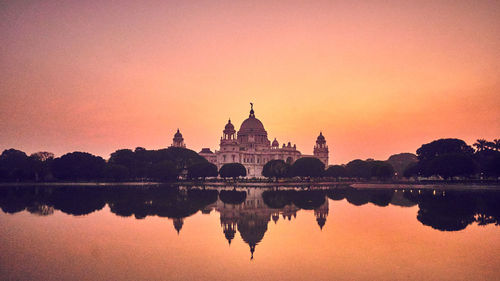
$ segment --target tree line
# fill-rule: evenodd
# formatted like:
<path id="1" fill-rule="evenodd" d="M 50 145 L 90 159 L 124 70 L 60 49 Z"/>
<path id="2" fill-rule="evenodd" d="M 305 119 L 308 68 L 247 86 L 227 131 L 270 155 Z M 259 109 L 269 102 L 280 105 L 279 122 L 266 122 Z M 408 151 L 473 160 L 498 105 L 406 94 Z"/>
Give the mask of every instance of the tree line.
<path id="1" fill-rule="evenodd" d="M 53 153 L 40 152 L 27 156 L 24 152 L 14 149 L 5 150 L 0 156 L 0 181 L 14 182 L 21 181 L 99 181 L 103 180 L 122 181 L 173 181 L 188 170 L 190 176 L 206 175 L 211 176 L 215 168 L 215 175 L 217 175 L 217 168 L 196 152 L 188 149 L 175 147 L 157 150 L 148 150 L 138 146 L 135 150 L 123 149 L 113 152 L 107 161 L 101 157 L 84 152 L 71 152 L 55 158 Z"/>
<path id="2" fill-rule="evenodd" d="M 473 145 L 476 149 L 466 144 L 463 140 L 451 138 L 446 139 L 441 139 L 422 145 L 417 151 L 418 160 L 407 167 L 404 172 L 404 177 L 427 177 L 438 176 L 444 179 L 461 178 L 475 178 L 484 179 L 491 178 L 498 179 L 500 176 L 500 140 L 496 139 L 492 142 L 480 139 Z"/>
<path id="3" fill-rule="evenodd" d="M 196 152 L 185 148 L 173 147 L 157 150 L 148 150 L 138 146 L 135 150 L 121 149 L 113 152 L 107 161 L 101 157 L 84 152 L 71 152 L 56 158 L 52 152 L 37 152 L 28 156 L 25 152 L 14 149 L 4 150 L 0 157 L 0 181 L 7 182 L 32 181 L 100 181 L 104 180 L 117 181 L 176 181 L 179 177 L 203 180 L 216 177 L 236 179 L 247 175 L 247 169 L 240 163 L 226 163 L 219 169 Z M 409 178 L 438 176 L 444 179 L 461 178 L 498 178 L 500 174 L 500 143 L 498 139 L 493 141 L 479 140 L 473 145 L 476 149 L 466 144 L 462 139 L 438 139 L 423 145 L 416 151 L 416 155 L 409 153 L 403 153 L 391 156 L 387 161 L 369 159 L 365 160 L 357 159 L 343 165 L 333 165 L 326 167 L 319 159 L 312 157 L 303 157 L 290 164 L 282 160 L 272 160 L 263 165 L 262 176 L 276 180 L 286 178 L 320 178 L 362 180 L 387 180 L 403 177 Z"/>
<path id="4" fill-rule="evenodd" d="M 339 179 L 360 180 L 387 180 L 397 178 L 425 178 L 438 177 L 445 180 L 458 179 L 498 179 L 500 175 L 500 140 L 488 141 L 480 139 L 470 147 L 462 139 L 449 138 L 436 140 L 423 145 L 416 151 L 416 155 L 411 153 L 404 153 L 393 155 L 386 161 L 382 161 L 370 159 L 365 160 L 357 159 L 343 165 L 332 165 L 325 169 L 324 165 L 318 159 L 309 157 L 302 158 L 290 165 L 281 160 L 272 160 L 265 165 L 263 171 L 263 176 L 270 178 L 311 177 L 323 177 Z"/>
<path id="5" fill-rule="evenodd" d="M 325 165 L 318 159 L 313 157 L 304 157 L 299 159 L 290 165 L 282 160 L 272 160 L 265 164 L 262 172 L 263 176 L 276 179 L 297 177 L 302 178 L 334 178 L 338 179 L 342 178 L 363 179 L 373 179 L 384 180 L 392 178 L 394 175 L 394 169 L 391 164 L 386 161 L 369 160 L 354 160 L 345 165 L 332 165 L 325 169 Z"/>
<path id="6" fill-rule="evenodd" d="M 135 150 L 127 149 L 121 149 L 113 152 L 107 161 L 101 157 L 84 152 L 71 152 L 55 158 L 53 153 L 45 152 L 37 152 L 28 156 L 25 152 L 14 149 L 5 150 L 0 156 L 0 180 L 6 182 L 33 181 L 99 181 L 103 180 L 120 181 L 176 181 L 179 177 L 203 180 L 216 177 L 236 179 L 247 175 L 247 169 L 240 163 L 226 163 L 218 170 L 216 165 L 211 163 L 194 151 L 185 148 L 173 147 L 157 150 L 148 150 L 138 146 Z M 382 161 L 366 161 L 356 160 L 344 167 L 340 166 L 332 166 L 325 170 L 325 165 L 318 159 L 311 157 L 303 157 L 291 164 L 286 163 L 282 160 L 272 160 L 266 163 L 262 172 L 265 177 L 276 179 L 298 177 L 302 178 L 335 177 L 345 176 L 347 172 L 352 170 L 351 174 L 360 177 L 375 176 L 373 177 L 389 178 L 393 172 L 392 166 Z M 367 173 L 361 170 L 367 167 L 371 170 Z"/>

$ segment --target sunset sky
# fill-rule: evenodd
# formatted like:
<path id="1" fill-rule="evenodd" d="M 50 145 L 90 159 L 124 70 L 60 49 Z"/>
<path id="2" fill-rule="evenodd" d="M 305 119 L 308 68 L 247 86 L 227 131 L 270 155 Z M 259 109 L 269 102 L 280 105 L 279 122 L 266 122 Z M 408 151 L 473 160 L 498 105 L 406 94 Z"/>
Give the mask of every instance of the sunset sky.
<path id="1" fill-rule="evenodd" d="M 164 1 L 121 1 L 0 1 L 0 149 L 15 148 L 28 152 L 51 151 L 58 156 L 70 151 L 86 151 L 106 158 L 116 149 L 142 147 L 156 149 L 170 146 L 175 129 L 180 128 L 188 148 L 198 151 L 203 147 L 217 149 L 224 125 L 230 117 L 237 129 L 249 113 L 249 102 L 253 102 L 256 115 L 263 123 L 271 141 L 276 137 L 280 143 L 292 141 L 302 153 L 311 154 L 317 134 L 322 131 L 330 148 L 330 163 L 344 163 L 357 158 L 387 159 L 391 154 L 414 151 L 422 144 L 439 138 L 452 137 L 460 138 L 471 144 L 478 138 L 500 138 L 500 1 Z"/>

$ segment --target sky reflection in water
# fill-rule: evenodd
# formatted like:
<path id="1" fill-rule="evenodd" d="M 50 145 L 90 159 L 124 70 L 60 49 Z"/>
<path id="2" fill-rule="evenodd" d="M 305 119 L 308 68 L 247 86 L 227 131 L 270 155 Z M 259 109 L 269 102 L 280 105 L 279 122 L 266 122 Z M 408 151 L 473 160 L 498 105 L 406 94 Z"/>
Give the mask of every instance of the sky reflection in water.
<path id="1" fill-rule="evenodd" d="M 237 279 L 290 280 L 313 279 L 317 280 L 392 279 L 494 280 L 499 278 L 499 262 L 496 255 L 499 251 L 500 191 L 484 191 L 359 189 L 343 186 L 309 190 L 232 188 L 216 189 L 158 187 L 154 188 L 120 187 L 73 187 L 1 187 L 0 192 L 0 279 L 43 280 L 77 279 L 82 280 L 108 280 L 113 279 L 134 280 L 201 279 L 233 280 Z"/>

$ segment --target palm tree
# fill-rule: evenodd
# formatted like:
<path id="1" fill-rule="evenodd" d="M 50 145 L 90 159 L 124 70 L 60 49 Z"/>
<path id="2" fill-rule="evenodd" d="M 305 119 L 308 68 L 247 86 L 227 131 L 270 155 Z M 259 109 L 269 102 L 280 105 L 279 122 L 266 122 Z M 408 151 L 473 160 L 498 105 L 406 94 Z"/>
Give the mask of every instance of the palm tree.
<path id="1" fill-rule="evenodd" d="M 494 150 L 499 151 L 500 149 L 500 139 L 495 139 L 493 140 L 494 146 Z"/>
<path id="2" fill-rule="evenodd" d="M 495 143 L 491 141 L 487 141 L 485 147 L 486 145 L 486 149 L 491 150 L 495 150 Z"/>
<path id="3" fill-rule="evenodd" d="M 477 151 L 481 151 L 485 150 L 487 143 L 488 142 L 484 139 L 479 139 L 473 144 L 477 149 Z"/>

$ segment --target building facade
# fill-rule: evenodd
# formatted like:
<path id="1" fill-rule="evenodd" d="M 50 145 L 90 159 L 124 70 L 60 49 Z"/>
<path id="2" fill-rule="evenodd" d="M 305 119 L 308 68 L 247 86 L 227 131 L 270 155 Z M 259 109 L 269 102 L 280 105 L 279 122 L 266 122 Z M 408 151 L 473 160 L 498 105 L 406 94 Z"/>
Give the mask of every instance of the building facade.
<path id="1" fill-rule="evenodd" d="M 314 157 L 319 159 L 328 167 L 329 153 L 325 138 L 321 132 L 316 141 L 313 155 L 304 155 L 293 145 L 289 142 L 280 146 L 276 138 L 271 142 L 268 138 L 268 134 L 262 122 L 256 118 L 252 103 L 249 116 L 241 125 L 237 132 L 230 119 L 225 126 L 220 141 L 220 148 L 213 153 L 208 147 L 203 149 L 198 153 L 220 169 L 224 164 L 231 163 L 240 163 L 244 165 L 247 171 L 247 177 L 262 177 L 262 170 L 264 165 L 271 160 L 282 160 L 290 164 L 302 157 Z M 173 146 L 185 146 L 182 136 L 178 130 L 174 138 Z"/>

